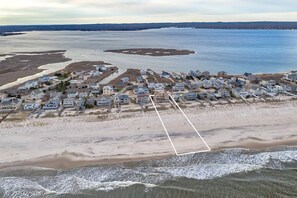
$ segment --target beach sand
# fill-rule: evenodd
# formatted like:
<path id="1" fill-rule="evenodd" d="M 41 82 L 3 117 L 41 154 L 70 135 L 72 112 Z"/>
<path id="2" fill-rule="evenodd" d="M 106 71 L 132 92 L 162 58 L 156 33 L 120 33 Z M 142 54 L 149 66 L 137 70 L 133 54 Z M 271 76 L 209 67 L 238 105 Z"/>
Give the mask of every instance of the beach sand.
<path id="1" fill-rule="evenodd" d="M 31 165 L 54 168 L 70 168 L 88 165 L 116 163 L 166 157 L 176 155 L 169 141 L 157 115 L 153 110 L 145 113 L 139 112 L 111 113 L 104 120 L 95 115 L 87 115 L 75 117 L 62 117 L 25 120 L 20 122 L 5 122 L 0 125 L 0 168 L 18 165 Z M 227 105 L 205 108 L 187 108 L 183 110 L 212 150 L 218 150 L 228 148 L 267 149 L 284 146 L 297 145 L 297 101 L 292 101 L 283 102 L 248 104 Z M 166 126 L 177 131 L 169 131 L 177 144 L 182 142 L 179 152 L 193 152 L 193 145 L 199 142 L 193 141 L 193 137 L 198 134 L 184 130 L 184 122 L 180 118 L 180 114 L 174 109 L 161 112 L 163 118 L 167 120 Z M 200 143 L 201 149 L 206 146 Z"/>

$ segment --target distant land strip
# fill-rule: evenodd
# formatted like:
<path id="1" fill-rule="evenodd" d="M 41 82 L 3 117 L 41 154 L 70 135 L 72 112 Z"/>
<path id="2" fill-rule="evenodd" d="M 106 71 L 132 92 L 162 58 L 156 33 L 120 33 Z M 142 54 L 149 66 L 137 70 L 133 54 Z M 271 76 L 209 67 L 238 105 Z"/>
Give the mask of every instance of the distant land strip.
<path id="1" fill-rule="evenodd" d="M 280 30 L 297 30 L 297 22 L 182 22 L 180 23 L 137 23 L 115 24 L 76 24 L 54 25 L 20 25 L 0 26 L 0 35 L 4 36 L 7 35 L 11 35 L 11 32 L 39 31 L 130 31 L 151 29 L 170 28 L 174 27 L 177 28 L 189 28 L 212 29 L 254 29 L 273 30 L 271 29 Z"/>

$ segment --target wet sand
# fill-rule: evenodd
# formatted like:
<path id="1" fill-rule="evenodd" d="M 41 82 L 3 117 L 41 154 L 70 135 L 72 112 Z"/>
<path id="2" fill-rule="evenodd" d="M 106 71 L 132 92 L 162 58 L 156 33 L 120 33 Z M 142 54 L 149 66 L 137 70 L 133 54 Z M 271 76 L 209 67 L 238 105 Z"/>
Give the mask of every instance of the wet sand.
<path id="1" fill-rule="evenodd" d="M 16 165 L 35 165 L 54 168 L 70 168 L 88 165 L 117 163 L 155 158 L 162 158 L 175 155 L 171 145 L 157 116 L 153 110 L 143 114 L 138 112 L 117 114 L 112 112 L 103 120 L 97 116 L 64 117 L 27 120 L 20 122 L 5 122 L 1 124 L 0 135 L 0 167 L 4 167 Z M 292 102 L 263 103 L 250 106 L 245 104 L 229 105 L 214 108 L 201 109 L 195 108 L 185 109 L 185 112 L 213 151 L 227 148 L 268 149 L 284 146 L 297 145 L 297 107 L 296 102 Z M 191 152 L 193 148 L 193 139 L 185 133 L 174 134 L 175 141 L 183 142 L 183 152 Z M 172 126 L 182 131 L 183 126 L 176 118 L 176 110 L 166 110 L 162 114 L 172 120 Z"/>

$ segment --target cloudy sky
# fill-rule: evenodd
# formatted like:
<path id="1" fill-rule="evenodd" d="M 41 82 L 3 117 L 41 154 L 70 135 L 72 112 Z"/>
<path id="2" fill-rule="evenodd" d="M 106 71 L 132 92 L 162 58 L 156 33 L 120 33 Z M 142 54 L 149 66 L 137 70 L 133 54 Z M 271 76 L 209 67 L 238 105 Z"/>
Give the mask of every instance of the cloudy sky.
<path id="1" fill-rule="evenodd" d="M 297 0 L 1 0 L 0 5 L 0 25 L 17 24 L 62 24 L 69 23 L 73 24 L 84 23 L 122 23 L 145 22 L 165 22 L 216 21 L 297 21 Z"/>

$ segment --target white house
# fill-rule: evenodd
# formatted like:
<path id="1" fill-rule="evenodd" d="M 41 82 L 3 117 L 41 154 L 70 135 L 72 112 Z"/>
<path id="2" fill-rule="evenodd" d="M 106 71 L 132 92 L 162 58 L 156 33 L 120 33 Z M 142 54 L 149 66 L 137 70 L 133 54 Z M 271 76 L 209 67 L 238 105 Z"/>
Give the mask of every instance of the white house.
<path id="1" fill-rule="evenodd" d="M 76 91 L 72 91 L 68 92 L 67 96 L 69 97 L 67 98 L 75 98 L 80 94 Z"/>
<path id="2" fill-rule="evenodd" d="M 106 85 L 108 86 L 104 86 L 103 89 L 103 95 L 110 95 L 114 94 L 114 90 L 112 86 L 110 85 Z"/>
<path id="3" fill-rule="evenodd" d="M 34 89 L 31 93 L 31 99 L 36 100 L 40 99 L 46 94 L 42 93 L 44 92 L 38 89 L 35 90 Z"/>
<path id="4" fill-rule="evenodd" d="M 26 84 L 18 88 L 20 90 L 27 90 L 33 88 L 37 88 L 39 86 L 38 81 L 29 81 L 25 83 Z"/>
<path id="5" fill-rule="evenodd" d="M 81 98 L 87 98 L 88 96 L 88 92 L 82 92 L 80 93 L 79 93 L 78 97 Z"/>
<path id="6" fill-rule="evenodd" d="M 100 84 L 99 83 L 89 82 L 87 86 L 88 88 L 95 89 L 99 89 L 100 88 Z"/>
<path id="7" fill-rule="evenodd" d="M 24 103 L 23 105 L 23 109 L 26 111 L 31 111 L 37 109 L 40 105 L 40 103 L 34 102 L 30 103 Z"/>
<path id="8" fill-rule="evenodd" d="M 75 106 L 74 99 L 72 98 L 67 98 L 63 100 L 63 107 L 66 108 L 73 108 Z"/>
<path id="9" fill-rule="evenodd" d="M 43 107 L 44 110 L 55 110 L 59 108 L 60 106 L 60 100 L 58 99 L 50 99 Z"/>
<path id="10" fill-rule="evenodd" d="M 97 97 L 96 102 L 97 106 L 102 107 L 111 107 L 112 101 L 112 99 L 108 96 L 102 96 L 98 98 Z"/>
<path id="11" fill-rule="evenodd" d="M 105 65 L 101 64 L 100 65 L 96 65 L 96 70 L 102 72 L 104 72 L 108 70 L 108 69 Z"/>

